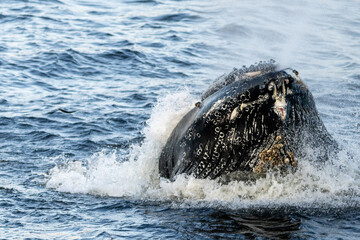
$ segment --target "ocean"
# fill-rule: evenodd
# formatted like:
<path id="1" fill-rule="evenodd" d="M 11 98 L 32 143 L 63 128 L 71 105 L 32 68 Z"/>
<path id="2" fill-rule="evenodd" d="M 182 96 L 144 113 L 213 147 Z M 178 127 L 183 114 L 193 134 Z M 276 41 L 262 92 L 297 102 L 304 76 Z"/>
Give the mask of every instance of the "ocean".
<path id="1" fill-rule="evenodd" d="M 0 5 L 0 239 L 360 239 L 360 2 L 356 0 L 342 1 L 301 1 L 171 0 L 1 0 Z M 326 127 L 341 149 L 335 158 L 320 165 L 315 163 L 311 157 L 300 159 L 298 169 L 295 173 L 284 176 L 269 173 L 263 178 L 251 182 L 233 181 L 226 184 L 211 180 L 182 175 L 172 182 L 158 177 L 158 160 L 161 150 L 172 130 L 184 114 L 190 110 L 216 78 L 232 70 L 274 58 L 281 69 L 289 67 L 296 69 L 314 96 L 317 108 Z M 311 156 L 313 149 L 304 149 Z"/>

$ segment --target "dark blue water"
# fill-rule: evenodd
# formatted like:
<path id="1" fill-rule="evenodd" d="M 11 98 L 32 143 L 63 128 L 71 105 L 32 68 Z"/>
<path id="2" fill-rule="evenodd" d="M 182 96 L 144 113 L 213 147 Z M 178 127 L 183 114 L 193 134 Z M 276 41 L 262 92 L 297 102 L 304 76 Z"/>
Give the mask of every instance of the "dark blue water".
<path id="1" fill-rule="evenodd" d="M 360 239 L 360 50 L 359 46 L 360 28 L 359 2 L 354 0 L 343 2 L 279 1 L 275 3 L 231 0 L 220 1 L 130 0 L 126 1 L 64 0 L 2 0 L 0 7 L 0 239 L 7 239 L 211 239 Z M 234 182 L 225 185 L 209 180 L 201 180 L 180 176 L 174 183 L 158 178 L 157 158 L 173 127 L 185 112 L 190 109 L 215 78 L 238 67 L 273 58 L 283 67 L 296 68 L 313 93 L 320 114 L 327 128 L 342 148 L 337 158 L 321 167 L 315 166 L 310 158 L 299 163 L 299 171 L 292 175 L 282 177 L 271 175 L 252 183 Z M 313 149 L 306 149 L 311 156 Z"/>

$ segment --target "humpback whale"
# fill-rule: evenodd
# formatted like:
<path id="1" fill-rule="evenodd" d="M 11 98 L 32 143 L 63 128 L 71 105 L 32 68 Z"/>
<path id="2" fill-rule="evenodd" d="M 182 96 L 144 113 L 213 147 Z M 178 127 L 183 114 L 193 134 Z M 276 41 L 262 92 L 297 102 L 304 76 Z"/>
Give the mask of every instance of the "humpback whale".
<path id="1" fill-rule="evenodd" d="M 200 101 L 184 116 L 173 130 L 162 151 L 159 160 L 159 172 L 161 177 L 168 178 L 172 180 L 179 174 L 185 173 L 198 178 L 208 178 L 212 179 L 237 173 L 244 177 L 264 174 L 270 170 L 277 170 L 284 173 L 296 169 L 298 162 L 305 154 L 303 149 L 307 146 L 316 151 L 316 160 L 325 161 L 337 145 L 326 129 L 317 111 L 313 96 L 295 69 L 289 69 L 278 70 L 274 61 L 258 63 L 247 68 L 234 69 L 230 74 L 221 76 L 202 96 Z"/>

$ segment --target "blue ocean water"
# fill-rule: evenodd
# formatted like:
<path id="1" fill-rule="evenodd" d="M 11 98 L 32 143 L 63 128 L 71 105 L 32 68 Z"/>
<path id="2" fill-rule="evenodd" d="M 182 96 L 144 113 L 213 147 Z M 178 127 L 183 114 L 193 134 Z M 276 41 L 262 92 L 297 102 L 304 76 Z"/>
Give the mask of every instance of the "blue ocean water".
<path id="1" fill-rule="evenodd" d="M 360 28 L 359 2 L 355 0 L 345 1 L 269 1 L 131 0 L 122 1 L 68 0 L 2 0 L 0 4 L 0 239 L 277 239 L 360 239 L 360 50 L 359 46 Z M 282 67 L 291 67 L 297 69 L 313 94 L 320 114 L 327 128 L 342 148 L 337 158 L 320 167 L 314 165 L 310 158 L 299 161 L 299 171 L 290 176 L 268 176 L 255 182 L 231 182 L 225 185 L 213 181 L 181 176 L 173 183 L 158 178 L 157 158 L 172 129 L 183 114 L 191 108 L 216 77 L 233 69 L 274 58 Z M 310 155 L 313 149 L 305 149 Z"/>

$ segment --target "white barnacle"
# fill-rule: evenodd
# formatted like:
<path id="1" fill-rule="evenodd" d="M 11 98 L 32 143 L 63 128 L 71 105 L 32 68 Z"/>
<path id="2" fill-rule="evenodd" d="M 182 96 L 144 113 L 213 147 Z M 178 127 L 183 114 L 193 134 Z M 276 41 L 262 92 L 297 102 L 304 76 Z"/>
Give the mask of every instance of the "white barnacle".
<path id="1" fill-rule="evenodd" d="M 226 110 L 228 107 L 228 105 L 226 104 L 222 104 L 221 108 L 222 110 Z"/>
<path id="2" fill-rule="evenodd" d="M 202 151 L 201 143 L 196 150 L 196 155 L 199 156 L 201 155 Z"/>
<path id="3" fill-rule="evenodd" d="M 213 173 L 215 176 L 218 175 L 218 174 L 220 171 L 219 167 L 216 167 L 213 172 Z"/>
<path id="4" fill-rule="evenodd" d="M 245 76 L 250 77 L 250 78 L 255 77 L 261 74 L 263 72 L 259 71 L 255 71 L 253 72 L 249 72 L 245 73 Z"/>
<path id="5" fill-rule="evenodd" d="M 221 158 L 220 163 L 219 165 L 222 170 L 226 165 L 226 159 L 225 158 Z"/>
<path id="6" fill-rule="evenodd" d="M 223 132 L 220 132 L 219 135 L 219 139 L 223 139 L 225 135 Z"/>
<path id="7" fill-rule="evenodd" d="M 202 160 L 197 167 L 196 171 L 196 175 L 198 175 L 204 170 L 206 166 L 204 162 Z"/>
<path id="8" fill-rule="evenodd" d="M 239 136 L 237 136 L 233 138 L 233 141 L 234 145 L 240 145 L 241 141 L 241 137 Z"/>
<path id="9" fill-rule="evenodd" d="M 215 130 L 216 133 L 219 133 L 220 131 L 220 127 L 216 127 Z"/>
<path id="10" fill-rule="evenodd" d="M 244 93 L 240 95 L 240 100 L 245 101 L 247 100 L 245 93 Z"/>
<path id="11" fill-rule="evenodd" d="M 243 111 L 243 109 L 248 105 L 246 103 L 242 103 L 240 106 L 240 110 Z"/>
<path id="12" fill-rule="evenodd" d="M 234 108 L 230 116 L 230 120 L 231 120 L 235 119 L 238 115 L 239 111 L 238 113 L 238 107 Z"/>
<path id="13" fill-rule="evenodd" d="M 233 143 L 234 142 L 235 134 L 235 128 L 231 128 L 228 135 L 229 137 L 228 138 L 230 143 Z"/>
<path id="14" fill-rule="evenodd" d="M 192 136 L 192 132 L 190 129 L 185 137 L 187 140 L 191 140 Z"/>
<path id="15" fill-rule="evenodd" d="M 215 113 L 214 114 L 217 119 L 221 118 L 221 115 L 219 111 L 215 111 Z"/>
<path id="16" fill-rule="evenodd" d="M 210 166 L 208 166 L 205 170 L 205 172 L 201 175 L 206 176 L 210 173 L 211 169 L 210 167 L 211 167 L 211 164 L 209 164 Z"/>
<path id="17" fill-rule="evenodd" d="M 218 158 L 220 157 L 220 153 L 218 152 L 214 152 L 213 154 L 213 158 L 217 159 Z"/>

